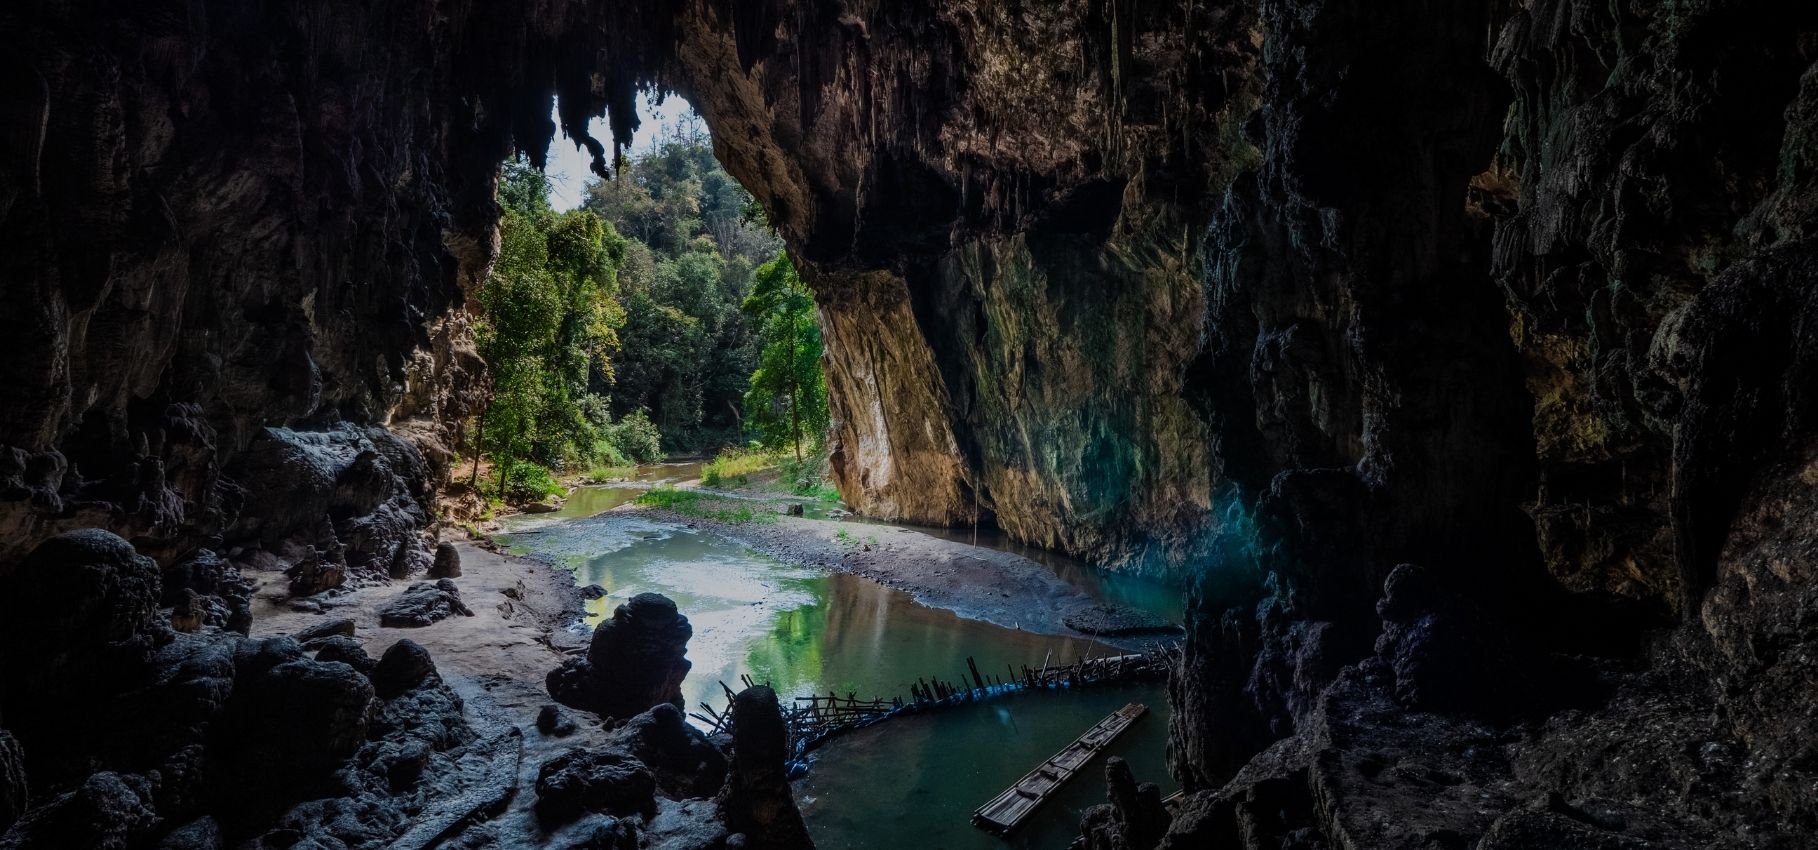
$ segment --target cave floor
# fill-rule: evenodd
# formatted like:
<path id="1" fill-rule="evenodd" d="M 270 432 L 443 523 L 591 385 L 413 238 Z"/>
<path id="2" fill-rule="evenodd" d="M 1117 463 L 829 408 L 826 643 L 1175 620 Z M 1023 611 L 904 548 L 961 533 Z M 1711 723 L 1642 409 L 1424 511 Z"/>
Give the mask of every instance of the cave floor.
<path id="1" fill-rule="evenodd" d="M 531 808 L 537 797 L 531 792 L 539 765 L 573 747 L 603 743 L 606 734 L 592 723 L 578 723 L 578 732 L 564 737 L 546 736 L 536 731 L 537 712 L 552 701 L 544 689 L 544 677 L 571 653 L 585 650 L 587 634 L 571 625 L 579 621 L 583 601 L 569 573 L 541 563 L 495 552 L 467 540 L 455 543 L 462 560 L 462 575 L 454 580 L 473 616 L 453 616 L 423 628 L 398 628 L 381 625 L 379 611 L 420 578 L 360 588 L 339 595 L 314 597 L 323 603 L 323 614 L 292 610 L 284 600 L 285 579 L 278 571 L 248 573 L 261 583 L 254 600 L 254 637 L 294 633 L 337 617 L 354 620 L 356 638 L 375 659 L 398 640 L 408 638 L 428 649 L 445 683 L 463 699 L 469 723 L 485 737 L 516 727 L 524 732 L 516 794 L 506 811 L 491 818 L 487 831 L 536 841 L 542 836 Z"/>

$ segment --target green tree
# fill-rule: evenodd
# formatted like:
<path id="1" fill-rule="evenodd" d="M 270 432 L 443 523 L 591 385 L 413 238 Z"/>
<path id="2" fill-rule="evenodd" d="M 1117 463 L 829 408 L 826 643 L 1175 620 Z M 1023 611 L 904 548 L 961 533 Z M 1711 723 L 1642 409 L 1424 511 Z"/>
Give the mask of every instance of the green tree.
<path id="1" fill-rule="evenodd" d="M 500 253 L 477 298 L 476 342 L 492 376 L 493 394 L 475 423 L 473 484 L 477 484 L 479 454 L 490 457 L 499 471 L 498 493 L 503 499 L 517 478 L 541 482 L 534 487 L 553 487 L 542 467 L 522 463 L 527 459 L 548 467 L 600 456 L 602 437 L 610 423 L 599 421 L 606 402 L 588 393 L 594 374 L 612 375 L 612 359 L 626 315 L 616 299 L 617 271 L 628 247 L 611 225 L 589 210 L 558 214 L 548 205 L 548 179 L 520 159 L 504 166 L 500 187 Z"/>
<path id="2" fill-rule="evenodd" d="M 750 195 L 720 168 L 701 124 L 681 122 L 653 148 L 627 160 L 614 180 L 590 182 L 583 205 L 629 237 L 619 269 L 618 301 L 625 315 L 620 352 L 612 359 L 612 374 L 594 373 L 593 392 L 610 396 L 613 413 L 623 418 L 643 409 L 658 426 L 666 446 L 693 451 L 743 443 L 743 404 L 757 357 L 754 329 L 739 307 L 751 288 L 753 267 L 775 256 L 781 244 L 752 211 L 756 206 Z"/>
<path id="3" fill-rule="evenodd" d="M 819 440 L 829 425 L 827 390 L 821 363 L 823 344 L 812 296 L 785 254 L 780 255 L 756 269 L 752 291 L 742 304 L 743 311 L 756 326 L 762 352 L 746 396 L 747 423 L 774 449 L 793 443 L 797 462 L 801 461 L 803 439 Z"/>

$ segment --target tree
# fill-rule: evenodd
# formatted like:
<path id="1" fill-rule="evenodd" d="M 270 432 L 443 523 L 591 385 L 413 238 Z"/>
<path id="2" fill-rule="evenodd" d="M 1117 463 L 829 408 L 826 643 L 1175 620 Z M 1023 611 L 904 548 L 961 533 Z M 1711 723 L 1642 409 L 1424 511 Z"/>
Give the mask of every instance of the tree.
<path id="1" fill-rule="evenodd" d="M 680 450 L 702 451 L 744 442 L 742 406 L 758 356 L 753 325 L 739 309 L 751 285 L 753 267 L 775 256 L 781 244 L 752 211 L 756 206 L 750 195 L 719 166 L 702 125 L 676 124 L 650 149 L 627 159 L 614 179 L 589 183 L 584 205 L 628 237 L 619 271 L 618 301 L 626 317 L 611 375 L 595 372 L 594 392 L 610 395 L 613 414 L 622 417 L 644 410 L 662 431 L 664 444 Z"/>
<path id="2" fill-rule="evenodd" d="M 501 204 L 500 253 L 477 297 L 476 343 L 493 379 L 493 394 L 475 424 L 473 484 L 477 482 L 480 453 L 489 455 L 499 470 L 498 495 L 504 499 L 512 475 L 529 475 L 520 462 L 531 458 L 543 467 L 599 456 L 601 430 L 608 425 L 588 411 L 604 409 L 605 402 L 588 396 L 593 374 L 612 374 L 611 358 L 617 350 L 625 313 L 615 299 L 618 270 L 627 246 L 611 225 L 587 209 L 559 215 L 548 204 L 548 179 L 521 160 L 505 164 L 498 195 Z M 548 473 L 535 467 L 543 481 Z"/>
<path id="3" fill-rule="evenodd" d="M 746 397 L 746 420 L 773 449 L 792 443 L 798 463 L 802 459 L 803 437 L 818 440 L 828 427 L 829 418 L 826 383 L 821 367 L 823 344 L 813 299 L 785 253 L 757 268 L 751 293 L 741 307 L 757 328 L 761 354 Z"/>

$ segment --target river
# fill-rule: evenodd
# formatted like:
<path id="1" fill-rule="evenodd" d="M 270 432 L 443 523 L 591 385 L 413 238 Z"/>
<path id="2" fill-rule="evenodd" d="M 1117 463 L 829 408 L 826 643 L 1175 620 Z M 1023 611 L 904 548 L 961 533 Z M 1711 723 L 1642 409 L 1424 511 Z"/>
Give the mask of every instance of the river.
<path id="1" fill-rule="evenodd" d="M 695 628 L 687 651 L 693 667 L 682 688 L 691 711 L 704 701 L 723 708 L 720 682 L 736 687 L 742 675 L 773 686 L 784 700 L 811 693 L 906 698 L 910 682 L 932 676 L 960 682 L 968 655 L 988 674 L 1118 652 L 1088 639 L 1040 635 L 964 618 L 916 603 L 910 596 L 861 577 L 787 564 L 712 534 L 675 523 L 604 512 L 637 496 L 639 486 L 580 487 L 558 513 L 512 518 L 498 540 L 510 550 L 574 570 L 579 585 L 598 584 L 607 595 L 588 604 L 590 624 L 636 593 L 659 592 L 673 598 Z M 815 753 L 812 767 L 796 787 L 804 813 L 820 849 L 1065 847 L 1084 807 L 1103 801 L 1102 760 L 1095 763 L 1008 842 L 977 830 L 968 824 L 971 812 L 1099 719 L 1129 701 L 1145 703 L 1152 710 L 1110 750 L 1128 757 L 1141 780 L 1163 781 L 1162 754 L 1166 723 L 1165 695 L 1160 685 L 1130 685 L 1061 694 L 1025 694 L 924 716 L 899 719 L 834 740 Z M 686 480 L 694 470 L 674 464 L 640 470 L 642 481 Z M 1069 581 L 1092 580 L 1089 572 L 1067 576 Z M 1098 588 L 1106 596 L 1125 597 L 1126 592 Z"/>

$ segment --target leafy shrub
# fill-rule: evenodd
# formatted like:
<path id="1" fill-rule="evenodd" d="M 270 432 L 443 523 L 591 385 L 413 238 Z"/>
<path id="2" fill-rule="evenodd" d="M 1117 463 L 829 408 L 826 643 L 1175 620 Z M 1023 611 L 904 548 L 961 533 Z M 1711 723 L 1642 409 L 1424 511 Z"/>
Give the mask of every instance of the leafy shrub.
<path id="1" fill-rule="evenodd" d="M 538 501 L 553 495 L 560 495 L 567 492 L 555 479 L 547 468 L 529 461 L 519 460 L 512 462 L 507 471 L 505 491 L 509 500 L 515 503 Z"/>
<path id="2" fill-rule="evenodd" d="M 602 440 L 616 451 L 617 458 L 609 456 L 605 458 L 614 465 L 653 463 L 663 460 L 661 438 L 657 427 L 643 410 L 637 410 L 600 429 Z"/>

